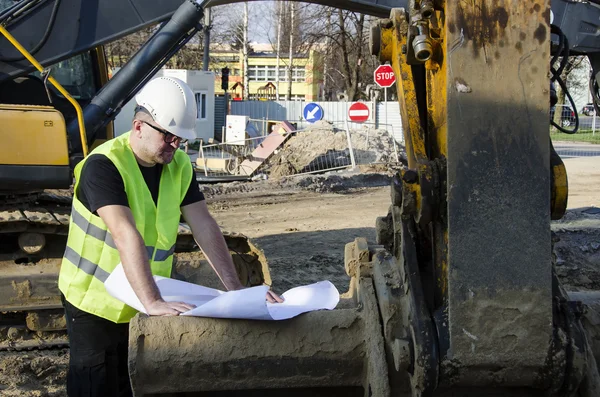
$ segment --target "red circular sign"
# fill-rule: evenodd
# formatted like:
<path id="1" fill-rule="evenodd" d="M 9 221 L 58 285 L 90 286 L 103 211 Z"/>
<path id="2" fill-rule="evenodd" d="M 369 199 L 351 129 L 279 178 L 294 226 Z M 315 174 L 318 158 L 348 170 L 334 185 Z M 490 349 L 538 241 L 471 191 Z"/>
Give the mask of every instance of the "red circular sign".
<path id="1" fill-rule="evenodd" d="M 361 123 L 366 121 L 369 119 L 370 111 L 368 107 L 365 103 L 361 102 L 354 102 L 350 107 L 348 111 L 348 116 L 351 121 Z"/>
<path id="2" fill-rule="evenodd" d="M 374 72 L 374 80 L 380 87 L 385 88 L 390 87 L 395 83 L 396 79 L 393 69 L 390 65 L 380 65 Z"/>

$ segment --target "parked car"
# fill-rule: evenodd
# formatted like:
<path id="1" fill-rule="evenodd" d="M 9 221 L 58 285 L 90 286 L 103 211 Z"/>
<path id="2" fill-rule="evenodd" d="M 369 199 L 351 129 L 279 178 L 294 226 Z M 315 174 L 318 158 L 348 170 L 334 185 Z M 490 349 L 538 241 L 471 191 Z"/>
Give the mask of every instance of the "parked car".
<path id="1" fill-rule="evenodd" d="M 558 124 L 564 127 L 569 127 L 575 123 L 575 113 L 571 107 L 567 105 L 557 105 L 550 109 L 550 119 L 554 121 L 555 108 L 558 107 L 561 109 L 560 123 Z"/>
<path id="2" fill-rule="evenodd" d="M 583 114 L 587 116 L 593 116 L 595 112 L 595 111 L 594 107 L 592 103 L 589 103 L 583 107 L 581 111 L 581 114 Z"/>

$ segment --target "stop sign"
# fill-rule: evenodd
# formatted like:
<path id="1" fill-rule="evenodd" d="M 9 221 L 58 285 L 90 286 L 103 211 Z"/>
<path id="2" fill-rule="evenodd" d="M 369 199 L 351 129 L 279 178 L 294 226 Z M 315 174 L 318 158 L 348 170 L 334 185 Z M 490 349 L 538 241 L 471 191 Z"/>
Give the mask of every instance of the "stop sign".
<path id="1" fill-rule="evenodd" d="M 348 116 L 350 120 L 354 122 L 361 123 L 367 121 L 370 115 L 370 111 L 368 107 L 365 103 L 359 102 L 354 102 L 350 107 L 348 111 Z"/>
<path id="2" fill-rule="evenodd" d="M 390 87 L 395 83 L 396 79 L 393 69 L 390 65 L 380 65 L 374 72 L 374 80 L 380 87 L 385 88 Z"/>

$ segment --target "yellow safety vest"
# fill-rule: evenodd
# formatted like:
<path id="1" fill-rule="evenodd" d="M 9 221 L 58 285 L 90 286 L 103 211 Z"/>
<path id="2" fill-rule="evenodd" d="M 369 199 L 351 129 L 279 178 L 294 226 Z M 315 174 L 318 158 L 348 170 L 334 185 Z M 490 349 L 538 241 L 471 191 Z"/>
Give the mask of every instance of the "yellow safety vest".
<path id="1" fill-rule="evenodd" d="M 136 227 L 143 239 L 150 259 L 152 274 L 166 277 L 170 277 L 174 251 L 180 217 L 180 206 L 190 185 L 192 174 L 191 163 L 188 156 L 180 150 L 176 150 L 172 163 L 163 166 L 159 187 L 158 205 L 155 204 L 130 146 L 129 132 L 97 147 L 91 154 L 102 154 L 107 156 L 115 165 L 123 180 L 130 208 L 133 214 Z M 62 261 L 58 284 L 67 301 L 80 309 L 117 323 L 126 323 L 136 315 L 137 311 L 109 295 L 104 286 L 104 282 L 121 260 L 113 239 L 102 219 L 88 210 L 74 194 L 66 251 Z M 75 192 L 85 159 L 75 167 Z M 103 177 L 87 175 L 87 177 Z"/>

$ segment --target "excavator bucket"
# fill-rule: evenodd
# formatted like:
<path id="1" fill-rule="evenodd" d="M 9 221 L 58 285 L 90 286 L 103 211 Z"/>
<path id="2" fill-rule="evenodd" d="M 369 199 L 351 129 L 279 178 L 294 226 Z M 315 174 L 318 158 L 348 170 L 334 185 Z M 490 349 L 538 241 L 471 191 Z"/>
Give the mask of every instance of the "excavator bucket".
<path id="1" fill-rule="evenodd" d="M 286 395 L 363 396 L 368 389 L 373 397 L 389 394 L 386 358 L 374 287 L 371 278 L 360 278 L 360 271 L 352 280 L 350 289 L 333 311 L 310 312 L 290 320 L 279 322 L 183 317 L 172 318 L 138 315 L 130 322 L 129 351 L 129 369 L 134 396 L 166 396 L 203 391 L 236 391 L 246 393 L 260 391 L 260 395 L 285 391 Z M 369 251 L 362 259 L 362 264 L 369 267 Z M 351 263 L 359 262 L 350 258 Z"/>

